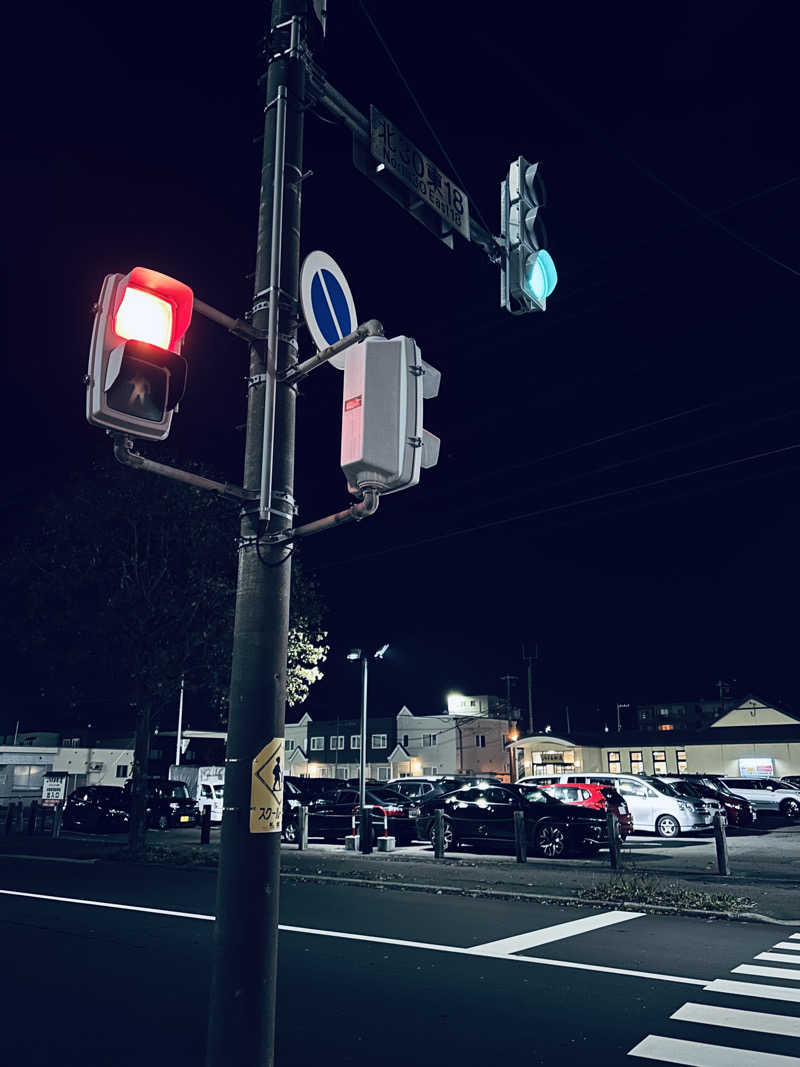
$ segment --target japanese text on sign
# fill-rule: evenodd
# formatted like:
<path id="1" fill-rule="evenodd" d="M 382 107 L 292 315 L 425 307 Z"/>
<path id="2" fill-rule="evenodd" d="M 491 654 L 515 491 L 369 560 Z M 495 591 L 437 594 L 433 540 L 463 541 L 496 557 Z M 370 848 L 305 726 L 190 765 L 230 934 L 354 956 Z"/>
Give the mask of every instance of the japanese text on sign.
<path id="1" fill-rule="evenodd" d="M 370 108 L 371 135 L 370 148 L 372 156 L 385 166 L 466 239 L 470 240 L 469 205 L 467 195 L 447 177 L 375 107 Z"/>

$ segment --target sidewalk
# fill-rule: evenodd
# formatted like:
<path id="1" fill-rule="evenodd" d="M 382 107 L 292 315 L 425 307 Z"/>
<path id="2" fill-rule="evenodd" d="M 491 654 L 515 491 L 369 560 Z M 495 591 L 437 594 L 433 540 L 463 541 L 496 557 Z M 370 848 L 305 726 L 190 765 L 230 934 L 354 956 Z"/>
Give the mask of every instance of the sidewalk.
<path id="1" fill-rule="evenodd" d="M 793 865 L 786 865 L 780 875 L 774 870 L 759 873 L 748 867 L 739 873 L 732 860 L 733 875 L 726 877 L 678 863 L 649 862 L 648 855 L 625 850 L 620 871 L 612 872 L 606 852 L 596 858 L 551 861 L 535 858 L 522 865 L 506 855 L 486 856 L 465 852 L 436 861 L 429 846 L 365 855 L 344 850 L 343 846 L 312 844 L 306 852 L 285 844 L 281 850 L 281 873 L 284 880 L 347 881 L 418 891 L 484 895 L 523 900 L 527 898 L 634 905 L 659 911 L 772 920 L 800 928 L 798 881 Z M 0 855 L 38 858 L 102 862 L 126 860 L 125 839 L 66 835 L 56 840 L 46 836 L 14 835 L 0 838 Z M 216 866 L 217 846 L 199 846 L 197 834 L 180 831 L 181 836 L 148 833 L 148 861 L 207 868 Z"/>

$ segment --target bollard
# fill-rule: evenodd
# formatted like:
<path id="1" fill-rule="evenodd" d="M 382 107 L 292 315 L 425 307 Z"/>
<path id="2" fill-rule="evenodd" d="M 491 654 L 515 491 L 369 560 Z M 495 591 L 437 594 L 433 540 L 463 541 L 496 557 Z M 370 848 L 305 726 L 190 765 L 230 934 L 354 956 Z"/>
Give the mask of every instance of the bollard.
<path id="1" fill-rule="evenodd" d="M 372 806 L 366 805 L 359 812 L 359 849 L 362 854 L 371 854 L 373 850 L 372 839 L 372 819 L 371 814 Z"/>
<path id="2" fill-rule="evenodd" d="M 730 874 L 727 840 L 725 827 L 727 822 L 726 816 L 722 811 L 718 811 L 715 815 L 713 821 L 718 867 L 718 873 L 727 876 Z"/>
<path id="3" fill-rule="evenodd" d="M 523 811 L 516 811 L 513 813 L 514 823 L 514 833 L 516 857 L 516 861 L 524 864 L 527 860 L 527 842 L 525 822 L 525 817 Z"/>
<path id="4" fill-rule="evenodd" d="M 15 809 L 13 824 L 13 829 L 15 833 L 23 834 L 24 830 L 24 819 L 23 804 L 21 801 L 13 805 L 12 805 Z"/>
<path id="5" fill-rule="evenodd" d="M 441 808 L 437 808 L 434 813 L 433 841 L 434 845 L 434 854 L 436 859 L 440 859 L 444 858 L 444 824 L 443 812 Z"/>
<path id="6" fill-rule="evenodd" d="M 37 818 L 38 814 L 38 806 L 36 801 L 32 800 L 29 807 L 27 825 L 27 833 L 32 836 L 36 831 Z"/>
<path id="7" fill-rule="evenodd" d="M 610 865 L 613 870 L 617 870 L 620 865 L 620 845 L 619 822 L 617 813 L 607 807 L 607 819 Z"/>
<path id="8" fill-rule="evenodd" d="M 12 833 L 14 824 L 15 808 L 14 803 L 9 802 L 6 812 L 5 821 L 4 819 L 5 835 L 7 836 Z"/>
<path id="9" fill-rule="evenodd" d="M 308 850 L 308 805 L 301 805 L 297 811 L 297 844 L 298 850 Z"/>
<path id="10" fill-rule="evenodd" d="M 53 811 L 52 830 L 52 838 L 60 838 L 63 815 L 63 802 L 59 801 L 56 805 Z"/>
<path id="11" fill-rule="evenodd" d="M 204 805 L 202 810 L 201 821 L 201 829 L 200 844 L 205 845 L 210 844 L 211 813 L 212 809 L 210 805 Z"/>

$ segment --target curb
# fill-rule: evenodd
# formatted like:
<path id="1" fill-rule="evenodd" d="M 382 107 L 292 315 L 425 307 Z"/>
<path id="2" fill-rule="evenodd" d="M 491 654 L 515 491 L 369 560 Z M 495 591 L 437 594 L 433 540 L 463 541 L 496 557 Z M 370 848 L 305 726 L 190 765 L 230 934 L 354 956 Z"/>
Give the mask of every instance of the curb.
<path id="1" fill-rule="evenodd" d="M 313 875 L 282 871 L 281 879 L 316 882 L 334 882 L 345 884 L 433 893 L 439 895 L 453 895 L 479 897 L 491 899 L 526 900 L 542 903 L 572 904 L 587 907 L 606 907 L 622 910 L 646 911 L 654 914 L 683 915 L 697 918 L 718 919 L 739 922 L 758 922 L 773 925 L 800 927 L 800 920 L 781 920 L 755 912 L 715 911 L 702 909 L 682 908 L 670 905 L 656 905 L 632 901 L 590 900 L 575 896 L 518 892 L 513 891 L 402 882 L 386 882 L 377 880 L 325 875 Z"/>

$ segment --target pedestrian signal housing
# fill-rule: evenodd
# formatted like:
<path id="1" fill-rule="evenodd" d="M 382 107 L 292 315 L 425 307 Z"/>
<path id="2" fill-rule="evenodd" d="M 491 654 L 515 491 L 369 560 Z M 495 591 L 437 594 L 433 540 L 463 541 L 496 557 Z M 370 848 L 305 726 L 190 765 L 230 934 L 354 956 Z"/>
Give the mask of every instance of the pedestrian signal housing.
<path id="1" fill-rule="evenodd" d="M 545 310 L 547 297 L 551 295 L 557 283 L 557 274 L 554 261 L 547 249 L 547 236 L 541 211 L 547 201 L 540 163 L 531 163 L 520 156 L 510 166 L 507 178 L 501 182 L 501 235 L 503 243 L 503 262 L 501 268 L 501 305 L 515 315 Z"/>
<path id="2" fill-rule="evenodd" d="M 183 283 L 149 268 L 137 267 L 126 275 L 112 274 L 105 277 L 96 309 L 90 348 L 87 382 L 87 418 L 90 423 L 113 431 L 151 440 L 163 440 L 168 436 L 173 413 L 185 391 L 188 365 L 181 353 L 182 342 L 192 316 L 193 292 Z"/>
<path id="3" fill-rule="evenodd" d="M 351 492 L 359 493 L 368 488 L 375 489 L 382 495 L 417 485 L 422 468 L 434 467 L 438 461 L 440 440 L 423 428 L 423 401 L 437 396 L 441 377 L 439 371 L 422 360 L 420 351 L 413 339 L 406 337 L 387 338 L 371 337 L 347 350 L 344 369 L 341 450 L 341 465 Z"/>

